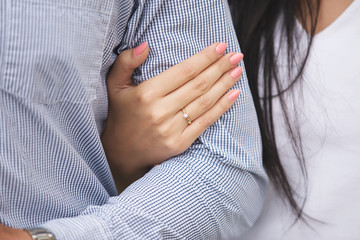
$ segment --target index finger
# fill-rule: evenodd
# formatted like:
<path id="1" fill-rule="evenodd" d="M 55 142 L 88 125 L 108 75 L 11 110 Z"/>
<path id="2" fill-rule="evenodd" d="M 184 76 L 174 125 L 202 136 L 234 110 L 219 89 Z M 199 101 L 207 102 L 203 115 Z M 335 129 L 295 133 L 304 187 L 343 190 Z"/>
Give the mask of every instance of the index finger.
<path id="1" fill-rule="evenodd" d="M 155 89 L 160 96 L 164 96 L 175 90 L 194 78 L 204 70 L 212 64 L 222 57 L 227 47 L 227 43 L 214 43 L 201 51 L 180 63 L 168 69 L 152 79 L 151 84 L 152 88 Z"/>

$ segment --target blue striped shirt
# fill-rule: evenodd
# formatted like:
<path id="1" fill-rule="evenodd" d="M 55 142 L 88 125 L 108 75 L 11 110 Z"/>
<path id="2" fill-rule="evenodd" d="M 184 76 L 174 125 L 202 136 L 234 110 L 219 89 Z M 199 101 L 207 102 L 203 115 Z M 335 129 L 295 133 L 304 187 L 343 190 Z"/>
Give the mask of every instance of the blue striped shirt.
<path id="1" fill-rule="evenodd" d="M 256 115 L 245 73 L 235 87 L 242 91 L 239 99 L 231 109 L 214 124 L 184 153 L 171 159 L 156 167 L 118 196 L 101 143 L 99 135 L 107 115 L 106 74 L 116 57 L 116 52 L 137 46 L 146 40 L 151 48 L 149 58 L 135 73 L 134 78 L 137 84 L 144 81 L 189 57 L 214 42 L 227 42 L 229 51 L 240 51 L 225 0 L 58 0 L 1 0 L 0 5 L 0 222 L 18 228 L 42 226 L 52 231 L 58 239 L 235 239 L 253 224 L 261 209 L 265 193 L 267 179 L 262 166 L 261 144 Z"/>

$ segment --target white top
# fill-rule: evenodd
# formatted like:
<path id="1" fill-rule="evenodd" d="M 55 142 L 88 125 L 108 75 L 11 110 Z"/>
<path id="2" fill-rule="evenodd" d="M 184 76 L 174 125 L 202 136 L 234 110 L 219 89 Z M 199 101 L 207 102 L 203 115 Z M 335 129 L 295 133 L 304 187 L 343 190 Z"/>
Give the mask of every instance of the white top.
<path id="1" fill-rule="evenodd" d="M 321 239 L 332 240 L 360 240 L 360 93 L 360 0 L 353 2 L 343 14 L 327 28 L 316 35 L 304 74 L 304 80 L 302 84 L 295 85 L 296 97 L 287 99 L 289 104 L 295 107 L 300 114 L 291 113 L 292 119 L 297 118 L 300 126 L 306 160 L 308 176 L 308 186 L 307 199 L 304 210 L 309 215 L 322 223 L 309 221 L 312 229 L 302 222 L 298 222 L 292 227 L 295 217 L 271 186 L 262 214 L 254 227 L 243 239 L 250 240 L 317 240 Z M 293 186 L 298 192 L 301 198 L 305 196 L 301 171 L 291 148 L 282 117 L 278 101 L 275 101 L 275 116 L 277 144 L 283 164 Z M 286 68 L 286 58 L 280 59 Z M 288 77 L 282 76 L 285 82 Z"/>

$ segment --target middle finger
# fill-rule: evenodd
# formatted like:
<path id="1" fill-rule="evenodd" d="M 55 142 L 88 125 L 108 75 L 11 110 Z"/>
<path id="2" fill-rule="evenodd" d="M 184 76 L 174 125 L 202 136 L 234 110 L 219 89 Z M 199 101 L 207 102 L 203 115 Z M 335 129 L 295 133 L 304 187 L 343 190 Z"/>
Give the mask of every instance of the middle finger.
<path id="1" fill-rule="evenodd" d="M 186 84 L 173 92 L 167 95 L 164 99 L 168 105 L 173 108 L 174 113 L 180 109 L 204 94 L 209 91 L 215 82 L 217 82 L 222 76 L 225 73 L 236 66 L 243 58 L 243 53 L 229 53 L 223 57 L 215 63 L 205 70 L 197 77 L 190 81 Z M 223 92 L 220 93 L 223 94 Z"/>

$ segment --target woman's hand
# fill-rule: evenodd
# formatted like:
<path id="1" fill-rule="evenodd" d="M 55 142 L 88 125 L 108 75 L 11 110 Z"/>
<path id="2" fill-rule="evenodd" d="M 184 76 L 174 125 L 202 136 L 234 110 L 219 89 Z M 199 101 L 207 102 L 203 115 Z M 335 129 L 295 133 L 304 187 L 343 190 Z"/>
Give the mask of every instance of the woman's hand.
<path id="1" fill-rule="evenodd" d="M 109 112 L 102 136 L 102 140 L 107 157 L 115 178 L 125 186 L 142 176 L 151 167 L 171 157 L 179 154 L 186 150 L 201 134 L 208 127 L 230 108 L 240 94 L 240 90 L 232 90 L 225 94 L 240 78 L 242 71 L 241 67 L 236 67 L 243 57 L 242 53 L 229 53 L 223 56 L 226 49 L 226 43 L 217 43 L 210 46 L 199 53 L 165 71 L 159 75 L 136 86 L 131 83 L 131 76 L 134 70 L 144 62 L 148 55 L 149 49 L 146 42 L 135 49 L 123 51 L 119 56 L 108 76 Z"/>

